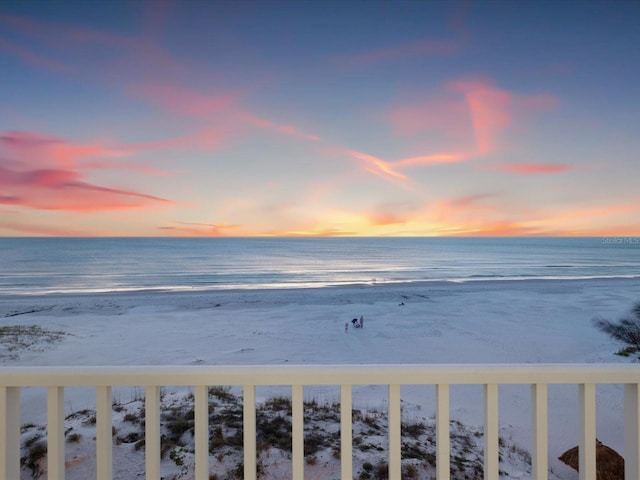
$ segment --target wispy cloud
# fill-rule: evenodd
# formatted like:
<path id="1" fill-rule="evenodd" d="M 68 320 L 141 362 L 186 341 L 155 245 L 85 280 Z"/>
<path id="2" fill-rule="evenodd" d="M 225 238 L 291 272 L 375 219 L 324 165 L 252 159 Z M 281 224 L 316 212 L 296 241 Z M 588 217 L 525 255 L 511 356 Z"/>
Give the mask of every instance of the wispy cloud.
<path id="1" fill-rule="evenodd" d="M 210 117 L 227 109 L 237 100 L 237 94 L 211 95 L 204 95 L 175 85 L 167 84 L 150 84 L 146 85 L 137 85 L 129 87 L 128 92 L 135 97 L 140 98 L 150 103 L 163 108 L 169 112 L 188 117 Z"/>
<path id="2" fill-rule="evenodd" d="M 425 166 L 443 164 L 458 163 L 469 159 L 470 155 L 462 153 L 438 153 L 440 154 L 435 154 L 412 157 L 404 158 L 393 163 L 399 167 L 421 165 Z"/>
<path id="3" fill-rule="evenodd" d="M 534 95 L 518 95 L 496 87 L 492 82 L 485 80 L 448 82 L 440 94 L 426 101 L 397 106 L 391 109 L 385 117 L 400 137 L 419 137 L 424 134 L 437 134 L 441 144 L 449 144 L 450 147 L 441 148 L 439 153 L 431 153 L 410 157 L 393 162 L 387 162 L 367 154 L 359 154 L 358 159 L 369 159 L 367 170 L 375 172 L 371 164 L 380 172 L 389 174 L 393 177 L 407 180 L 406 175 L 398 173 L 398 169 L 410 166 L 428 166 L 440 164 L 456 163 L 483 158 L 503 150 L 506 134 L 510 127 L 530 112 L 551 109 L 557 104 L 557 100 L 548 94 Z M 494 163 L 486 168 L 515 173 L 557 173 L 571 169 L 571 167 L 558 165 Z"/>
<path id="4" fill-rule="evenodd" d="M 176 145 L 194 143 L 203 148 L 218 147 L 225 138 L 241 129 L 257 128 L 308 140 L 318 140 L 319 136 L 306 132 L 304 128 L 275 120 L 257 112 L 239 101 L 249 93 L 249 88 L 237 87 L 231 90 L 219 87 L 211 87 L 214 93 L 200 91 L 187 85 L 186 79 L 203 76 L 197 65 L 189 65 L 178 59 L 160 42 L 160 37 L 171 8 L 168 2 L 154 2 L 154 7 L 144 10 L 142 30 L 122 33 L 74 25 L 35 20 L 20 16 L 0 14 L 0 23 L 15 35 L 16 41 L 9 41 L 0 36 L 0 50 L 33 67 L 75 78 L 81 81 L 117 89 L 123 94 L 159 108 L 172 115 L 199 120 L 203 123 L 192 133 L 163 143 L 168 148 Z M 87 54 L 91 62 L 92 68 L 86 68 Z M 157 149 L 163 147 L 157 142 L 149 148 Z M 212 123 L 221 126 L 214 133 Z M 109 49 L 110 55 L 103 55 L 104 49 Z"/>
<path id="5" fill-rule="evenodd" d="M 292 125 L 280 124 L 270 120 L 245 112 L 237 112 L 238 117 L 250 125 L 263 129 L 273 130 L 284 134 L 315 141 L 321 139 L 316 135 L 310 134 L 302 131 L 298 128 Z"/>
<path id="6" fill-rule="evenodd" d="M 319 140 L 318 136 L 304 131 L 298 127 L 288 124 L 283 124 L 256 114 L 240 104 L 240 93 L 235 92 L 216 95 L 203 94 L 182 86 L 167 84 L 151 84 L 131 87 L 128 92 L 134 96 L 169 112 L 190 118 L 200 118 L 204 120 L 223 120 L 227 128 L 246 126 L 273 131 L 278 133 L 314 141 Z"/>
<path id="7" fill-rule="evenodd" d="M 450 83 L 448 87 L 451 91 L 461 93 L 464 97 L 465 103 L 468 108 L 471 122 L 473 126 L 476 147 L 475 154 L 479 156 L 484 156 L 496 150 L 500 135 L 512 122 L 512 115 L 510 109 L 512 98 L 512 94 L 506 91 L 498 89 L 486 82 L 457 82 Z"/>
<path id="8" fill-rule="evenodd" d="M 169 200 L 145 193 L 124 188 L 102 185 L 89 181 L 82 163 L 86 159 L 98 159 L 116 155 L 113 149 L 97 144 L 80 144 L 69 142 L 63 139 L 29 132 L 8 132 L 0 136 L 0 188 L 5 192 L 0 199 L 0 204 L 17 206 L 40 210 L 58 210 L 78 212 L 90 212 L 145 207 L 155 204 L 171 204 Z M 93 163 L 90 169 L 97 169 L 98 165 Z M 106 162 L 109 166 L 113 167 L 112 163 Z"/>
<path id="9" fill-rule="evenodd" d="M 407 176 L 404 174 L 397 171 L 392 163 L 371 155 L 353 150 L 345 150 L 345 153 L 362 162 L 363 169 L 378 176 L 397 183 L 402 181 L 407 180 Z"/>
<path id="10" fill-rule="evenodd" d="M 170 224 L 157 227 L 157 229 L 163 232 L 163 235 L 176 236 L 195 236 L 210 237 L 225 236 L 232 235 L 238 232 L 241 227 L 240 225 L 224 224 L 226 223 L 215 224 L 191 222 L 174 222 Z"/>
<path id="11" fill-rule="evenodd" d="M 574 170 L 575 166 L 570 165 L 554 164 L 532 163 L 493 163 L 477 167 L 486 170 L 493 170 L 506 173 L 528 175 L 551 174 L 556 174 Z"/>
<path id="12" fill-rule="evenodd" d="M 22 235 L 47 236 L 82 236 L 95 235 L 96 231 L 88 232 L 79 229 L 71 228 L 67 226 L 60 226 L 44 225 L 29 223 L 25 223 L 18 221 L 7 221 L 4 218 L 0 224 L 0 229 L 6 232 L 11 232 L 15 234 Z"/>
<path id="13" fill-rule="evenodd" d="M 380 177 L 390 182 L 401 186 L 407 188 L 410 182 L 409 176 L 399 170 L 409 167 L 422 166 L 432 166 L 462 162 L 470 159 L 470 156 L 462 153 L 442 153 L 412 157 L 401 159 L 394 161 L 387 161 L 369 154 L 352 150 L 344 150 L 344 153 L 360 161 L 363 170 Z"/>

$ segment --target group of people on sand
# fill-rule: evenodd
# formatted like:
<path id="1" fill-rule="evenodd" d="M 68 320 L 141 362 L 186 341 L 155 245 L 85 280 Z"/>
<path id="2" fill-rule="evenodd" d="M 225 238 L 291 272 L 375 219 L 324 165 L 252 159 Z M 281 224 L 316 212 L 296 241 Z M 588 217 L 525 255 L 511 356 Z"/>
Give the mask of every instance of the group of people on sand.
<path id="1" fill-rule="evenodd" d="M 359 319 L 354 317 L 351 321 L 351 322 L 354 328 L 363 328 L 364 321 L 364 317 L 361 315 Z M 345 333 L 348 333 L 349 326 L 349 322 L 345 323 Z"/>

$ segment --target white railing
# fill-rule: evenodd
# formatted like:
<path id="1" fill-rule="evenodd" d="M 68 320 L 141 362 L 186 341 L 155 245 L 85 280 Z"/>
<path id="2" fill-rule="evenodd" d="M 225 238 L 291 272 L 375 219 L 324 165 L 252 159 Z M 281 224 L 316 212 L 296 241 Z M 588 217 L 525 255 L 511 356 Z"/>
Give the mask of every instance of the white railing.
<path id="1" fill-rule="evenodd" d="M 547 435 L 548 431 L 548 384 L 579 384 L 578 405 L 580 432 L 580 480 L 596 480 L 595 420 L 596 414 L 595 385 L 600 384 L 624 384 L 624 434 L 625 480 L 640 480 L 640 366 L 632 365 L 441 365 L 293 366 L 85 367 L 16 367 L 0 368 L 0 480 L 16 480 L 20 478 L 20 393 L 22 387 L 47 387 L 47 462 L 48 480 L 63 480 L 65 476 L 64 423 L 64 387 L 96 387 L 96 462 L 97 480 L 112 480 L 112 386 L 145 386 L 145 431 L 146 479 L 160 479 L 160 387 L 165 386 L 194 386 L 195 430 L 195 480 L 209 480 L 209 446 L 208 386 L 243 386 L 244 473 L 247 480 L 256 480 L 256 386 L 292 386 L 292 479 L 303 479 L 304 469 L 303 386 L 340 385 L 341 475 L 343 480 L 352 479 L 352 385 L 388 385 L 388 463 L 390 480 L 401 480 L 401 385 L 436 385 L 436 467 L 438 480 L 450 479 L 449 386 L 454 385 L 484 385 L 484 479 L 497 480 L 499 476 L 498 385 L 530 384 L 532 403 L 532 479 L 546 480 L 548 473 Z"/>

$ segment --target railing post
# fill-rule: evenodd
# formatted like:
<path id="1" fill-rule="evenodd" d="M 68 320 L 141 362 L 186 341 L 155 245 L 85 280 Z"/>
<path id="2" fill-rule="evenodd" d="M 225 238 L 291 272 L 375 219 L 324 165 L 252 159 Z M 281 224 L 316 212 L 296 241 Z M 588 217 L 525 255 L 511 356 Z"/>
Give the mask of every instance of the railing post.
<path id="1" fill-rule="evenodd" d="M 197 385 L 194 389 L 194 430 L 195 452 L 195 480 L 209 480 L 209 414 L 208 387 L 204 385 Z"/>
<path id="2" fill-rule="evenodd" d="M 579 454 L 579 480 L 596 480 L 596 428 L 595 389 L 595 384 L 579 384 L 579 413 L 580 431 Z"/>
<path id="3" fill-rule="evenodd" d="M 624 393 L 624 417 L 625 415 L 624 439 L 625 480 L 636 480 L 640 478 L 640 394 L 640 384 L 625 384 Z"/>
<path id="4" fill-rule="evenodd" d="M 49 387 L 47 391 L 47 480 L 64 480 L 65 476 L 65 450 L 64 427 L 64 387 Z"/>
<path id="5" fill-rule="evenodd" d="M 112 386 L 98 386 L 96 390 L 96 467 L 98 480 L 112 480 L 113 476 L 112 449 Z"/>
<path id="6" fill-rule="evenodd" d="M 449 385 L 445 384 L 437 384 L 436 389 L 437 402 L 436 419 L 436 470 L 437 480 L 450 480 L 450 404 Z"/>
<path id="7" fill-rule="evenodd" d="M 14 480 L 20 478 L 20 387 L 0 387 L 0 480 Z"/>
<path id="8" fill-rule="evenodd" d="M 499 418 L 498 395 L 498 384 L 484 384 L 484 479 L 499 479 Z"/>
<path id="9" fill-rule="evenodd" d="M 340 427 L 341 447 L 341 480 L 351 480 L 353 476 L 352 451 L 352 388 L 350 384 L 343 384 L 341 387 Z"/>
<path id="10" fill-rule="evenodd" d="M 161 454 L 160 456 L 161 446 L 160 413 L 160 387 L 156 386 L 145 386 L 145 454 L 146 480 L 159 480 L 160 476 Z"/>
<path id="11" fill-rule="evenodd" d="M 302 480 L 304 476 L 304 410 L 303 385 L 293 385 L 292 390 L 292 477 L 295 480 Z"/>
<path id="12" fill-rule="evenodd" d="M 401 402 L 400 385 L 396 384 L 389 384 L 388 419 L 389 445 L 389 478 L 393 480 L 400 480 L 401 476 Z"/>
<path id="13" fill-rule="evenodd" d="M 531 387 L 532 429 L 533 438 L 532 461 L 532 480 L 547 480 L 548 476 L 548 388 L 546 384 L 533 384 Z"/>
<path id="14" fill-rule="evenodd" d="M 244 385 L 243 390 L 243 435 L 244 457 L 244 480 L 256 480 L 257 476 L 256 463 L 256 416 L 255 393 L 255 385 Z"/>

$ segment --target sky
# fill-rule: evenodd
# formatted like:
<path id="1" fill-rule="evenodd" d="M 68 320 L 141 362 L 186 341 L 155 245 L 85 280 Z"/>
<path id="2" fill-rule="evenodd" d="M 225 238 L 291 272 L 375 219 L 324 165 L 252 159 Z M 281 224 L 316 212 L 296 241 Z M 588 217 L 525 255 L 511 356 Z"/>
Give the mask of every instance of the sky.
<path id="1" fill-rule="evenodd" d="M 0 0 L 0 236 L 640 236 L 640 28 L 639 1 L 369 1 L 91 1 Z"/>

